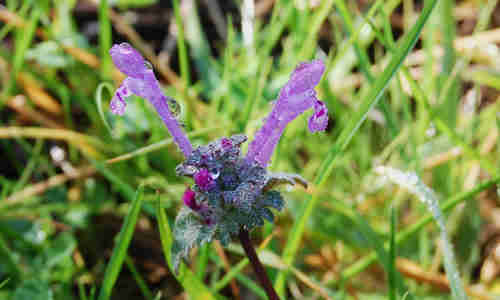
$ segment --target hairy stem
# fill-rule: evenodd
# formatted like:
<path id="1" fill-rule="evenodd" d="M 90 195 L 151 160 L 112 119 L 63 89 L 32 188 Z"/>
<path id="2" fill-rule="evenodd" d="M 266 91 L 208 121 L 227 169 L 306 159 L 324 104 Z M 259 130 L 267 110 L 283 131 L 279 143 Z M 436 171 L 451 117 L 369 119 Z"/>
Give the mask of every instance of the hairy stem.
<path id="1" fill-rule="evenodd" d="M 270 300 L 279 300 L 279 297 L 274 289 L 272 284 L 268 277 L 266 272 L 258 257 L 256 252 L 250 240 L 249 233 L 246 229 L 241 229 L 239 234 L 239 238 L 245 252 L 249 259 L 257 276 L 269 299 Z"/>

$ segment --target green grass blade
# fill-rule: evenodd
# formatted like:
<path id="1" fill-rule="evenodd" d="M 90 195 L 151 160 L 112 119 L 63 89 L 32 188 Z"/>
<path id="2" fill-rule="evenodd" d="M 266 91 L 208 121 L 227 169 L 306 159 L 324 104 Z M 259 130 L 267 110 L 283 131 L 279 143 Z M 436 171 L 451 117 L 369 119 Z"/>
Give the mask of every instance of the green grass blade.
<path id="1" fill-rule="evenodd" d="M 232 266 L 228 273 L 225 274 L 223 278 L 216 283 L 212 288 L 212 291 L 217 292 L 221 290 L 223 288 L 228 284 L 229 284 L 231 280 L 239 274 L 249 263 L 249 262 L 248 258 L 244 258 L 237 264 Z"/>
<path id="2" fill-rule="evenodd" d="M 360 46 L 356 39 L 354 39 L 353 45 L 355 53 L 357 57 L 361 71 L 367 79 L 371 86 L 375 80 L 375 77 L 372 72 L 368 56 L 365 49 Z M 383 99 L 379 102 L 379 106 L 384 115 L 388 127 L 392 137 L 395 137 L 399 131 L 396 127 L 394 119 L 389 110 L 386 104 L 387 99 Z M 347 30 L 351 36 L 354 32 L 354 28 L 352 18 L 346 5 L 344 1 L 341 0 L 336 2 L 339 12 L 342 16 L 347 27 Z M 374 34 L 377 34 L 377 30 L 373 28 Z M 374 27 L 371 22 L 366 21 L 371 25 Z"/>
<path id="3" fill-rule="evenodd" d="M 103 162 L 95 160 L 89 157 L 87 158 L 92 164 L 101 174 L 118 188 L 122 193 L 124 197 L 131 201 L 137 197 L 137 195 L 134 191 L 130 184 L 126 182 L 121 178 L 109 169 Z"/>
<path id="4" fill-rule="evenodd" d="M 278 13 L 274 14 L 275 11 L 277 12 L 281 8 L 283 11 L 280 18 L 276 17 L 273 20 L 270 26 L 271 30 L 265 40 L 260 51 L 260 55 L 263 57 L 268 57 L 271 51 L 278 41 L 280 36 L 288 24 L 295 9 L 294 1 L 288 1 L 288 3 L 283 6 L 279 4 L 280 8 L 276 5 L 276 9 L 277 10 L 273 10 L 273 17 L 278 15 Z"/>
<path id="5" fill-rule="evenodd" d="M 112 290 L 127 254 L 127 250 L 132 238 L 133 233 L 138 219 L 144 195 L 144 187 L 140 186 L 137 191 L 128 213 L 124 221 L 124 223 L 118 236 L 117 244 L 113 250 L 111 258 L 106 269 L 101 289 L 97 300 L 105 300 L 110 299 Z"/>
<path id="6" fill-rule="evenodd" d="M 397 298 L 396 293 L 397 289 L 396 282 L 396 276 L 397 272 L 395 264 L 397 254 L 396 253 L 396 245 L 395 241 L 396 231 L 396 215 L 394 207 L 391 208 L 390 223 L 390 227 L 391 229 L 390 233 L 389 256 L 389 269 L 388 274 L 389 296 L 389 300 L 396 300 Z"/>
<path id="7" fill-rule="evenodd" d="M 184 85 L 183 93 L 184 97 L 187 101 L 185 102 L 187 106 L 185 112 L 185 121 L 187 129 L 191 128 L 192 122 L 192 108 L 190 102 L 187 98 L 187 89 L 189 86 L 191 81 L 190 76 L 190 70 L 184 30 L 184 25 L 182 21 L 182 17 L 180 7 L 179 0 L 173 0 L 173 4 L 176 24 L 177 26 L 177 45 L 179 62 L 181 75 Z"/>
<path id="8" fill-rule="evenodd" d="M 108 0 L 101 0 L 99 3 L 99 47 L 101 59 L 101 63 L 100 67 L 101 77 L 107 80 L 111 78 L 112 63 L 111 58 L 109 51 L 111 47 L 112 41 L 111 21 L 110 20 L 109 11 Z"/>
<path id="9" fill-rule="evenodd" d="M 97 107 L 98 112 L 101 119 L 109 133 L 112 137 L 112 129 L 108 122 L 103 109 L 103 95 L 105 88 L 112 96 L 112 94 L 114 90 L 113 86 L 108 82 L 104 82 L 99 84 L 96 90 L 95 96 Z"/>
<path id="10" fill-rule="evenodd" d="M 8 247 L 7 243 L 4 238 L 0 234 L 0 255 L 2 255 L 5 264 L 7 269 L 10 271 L 10 279 L 15 282 L 22 280 L 23 276 L 23 272 L 17 262 L 13 251 Z"/>
<path id="11" fill-rule="evenodd" d="M 10 278 L 8 278 L 4 280 L 0 283 L 0 289 L 4 287 L 10 280 Z"/>
<path id="12" fill-rule="evenodd" d="M 179 4 L 179 0 L 173 0 L 174 11 L 177 28 L 177 41 L 179 61 L 181 76 L 184 81 L 184 83 L 187 87 L 190 83 L 190 74 L 188 58 L 187 49 L 186 50 L 184 31 L 184 26 L 182 21 L 182 17 Z"/>
<path id="13" fill-rule="evenodd" d="M 409 289 L 403 285 L 403 278 L 400 273 L 396 270 L 392 264 L 392 254 L 385 249 L 384 244 L 379 234 L 377 234 L 370 224 L 358 212 L 351 208 L 340 202 L 331 203 L 335 211 L 343 215 L 351 220 L 353 224 L 355 224 L 357 229 L 361 234 L 363 238 L 367 243 L 375 252 L 379 261 L 382 265 L 389 278 L 392 282 L 392 287 L 394 288 L 394 292 L 398 291 L 402 295 Z M 412 295 L 410 294 L 408 299 L 414 299 Z"/>
<path id="14" fill-rule="evenodd" d="M 35 6 L 32 10 L 27 26 L 24 28 L 16 31 L 16 35 L 15 50 L 12 63 L 12 70 L 9 78 L 6 84 L 3 92 L 3 96 L 0 102 L 0 109 L 14 90 L 17 77 L 17 75 L 22 68 L 25 60 L 25 55 L 27 50 L 30 46 L 33 40 L 38 23 L 42 13 L 41 9 Z"/>
<path id="15" fill-rule="evenodd" d="M 173 274 L 183 287 L 188 295 L 189 295 L 194 299 L 202 299 L 213 300 L 218 299 L 212 293 L 184 263 L 181 263 L 178 274 Z M 160 235 L 161 242 L 163 251 L 170 270 L 173 270 L 171 254 L 171 249 L 173 241 L 173 238 L 171 229 L 164 211 L 158 198 L 156 202 L 156 213 Z"/>
<path id="16" fill-rule="evenodd" d="M 427 2 L 420 16 L 412 28 L 404 38 L 394 54 L 385 70 L 376 81 L 368 94 L 363 101 L 359 109 L 351 119 L 350 123 L 344 128 L 322 164 L 314 183 L 319 186 L 318 191 L 333 170 L 335 159 L 339 153 L 345 150 L 352 138 L 366 118 L 369 111 L 378 102 L 389 82 L 394 76 L 406 57 L 414 46 L 418 39 L 423 27 L 427 21 L 438 0 L 433 0 Z M 292 229 L 283 254 L 283 259 L 286 264 L 291 265 L 294 259 L 307 222 L 313 211 L 318 201 L 317 191 L 308 202 L 305 203 L 299 214 L 300 218 L 295 223 Z M 281 296 L 284 294 L 284 288 L 287 272 L 280 272 L 276 282 L 276 288 Z"/>
<path id="17" fill-rule="evenodd" d="M 198 278 L 202 281 L 206 274 L 206 267 L 207 267 L 210 250 L 210 245 L 208 244 L 203 244 L 199 249 L 199 254 L 197 260 L 196 270 Z"/>
<path id="18" fill-rule="evenodd" d="M 125 258 L 125 262 L 132 275 L 143 295 L 146 300 L 153 300 L 153 294 L 147 285 L 147 284 L 135 266 L 133 260 L 127 255 Z"/>
<path id="19" fill-rule="evenodd" d="M 334 0 L 325 0 L 322 4 L 317 13 L 312 17 L 312 21 L 310 25 L 309 24 L 307 39 L 305 40 L 302 48 L 298 55 L 298 59 L 309 59 L 314 53 L 317 48 L 315 47 L 311 47 L 311 45 L 316 45 L 318 38 L 318 33 L 321 27 L 325 20 L 328 16 L 334 4 Z"/>

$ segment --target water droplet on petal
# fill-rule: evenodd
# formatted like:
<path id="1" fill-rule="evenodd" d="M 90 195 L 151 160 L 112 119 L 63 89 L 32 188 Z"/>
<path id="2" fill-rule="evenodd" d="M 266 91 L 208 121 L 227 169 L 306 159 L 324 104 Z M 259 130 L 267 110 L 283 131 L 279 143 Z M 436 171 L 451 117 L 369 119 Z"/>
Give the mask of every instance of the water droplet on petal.
<path id="1" fill-rule="evenodd" d="M 170 97 L 167 97 L 168 106 L 171 112 L 174 117 L 178 117 L 180 115 L 181 111 L 181 105 L 174 99 Z"/>
<path id="2" fill-rule="evenodd" d="M 220 171 L 218 170 L 214 170 L 210 172 L 210 174 L 211 178 L 215 180 L 216 179 L 219 177 L 220 173 Z"/>
<path id="3" fill-rule="evenodd" d="M 146 68 L 152 70 L 153 68 L 152 64 L 148 61 L 144 61 L 144 66 L 145 64 Z"/>
<path id="4" fill-rule="evenodd" d="M 198 172 L 198 169 L 194 166 L 189 166 L 191 165 L 185 167 L 185 172 L 190 175 L 192 175 Z"/>

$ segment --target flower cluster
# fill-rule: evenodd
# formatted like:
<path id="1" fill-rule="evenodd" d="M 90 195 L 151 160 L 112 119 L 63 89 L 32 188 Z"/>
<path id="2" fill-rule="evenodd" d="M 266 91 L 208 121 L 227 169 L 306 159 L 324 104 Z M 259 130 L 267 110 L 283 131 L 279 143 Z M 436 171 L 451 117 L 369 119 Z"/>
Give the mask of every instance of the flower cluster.
<path id="1" fill-rule="evenodd" d="M 128 76 L 117 90 L 110 104 L 111 112 L 122 115 L 126 105 L 125 98 L 134 94 L 146 99 L 152 104 L 172 135 L 185 157 L 185 161 L 176 167 L 176 175 L 191 177 L 195 183 L 183 193 L 182 199 L 185 205 L 176 218 L 172 251 L 174 266 L 178 266 L 181 258 L 187 257 L 191 248 L 216 239 L 225 245 L 242 229 L 250 230 L 264 224 L 264 220 L 273 221 L 274 217 L 272 209 L 281 210 L 284 205 L 283 199 L 279 192 L 272 189 L 281 184 L 300 184 L 307 187 L 307 182 L 301 177 L 295 174 L 271 173 L 267 171 L 266 167 L 277 144 L 287 124 L 310 108 L 315 110 L 308 123 L 309 131 L 314 132 L 324 130 L 328 123 L 328 112 L 325 104 L 317 99 L 314 89 L 320 80 L 325 68 L 323 63 L 318 60 L 307 63 L 302 63 L 296 68 L 287 84 L 282 88 L 272 110 L 261 129 L 256 133 L 245 156 L 241 154 L 240 147 L 248 138 L 243 134 L 222 138 L 194 149 L 169 109 L 168 102 L 173 100 L 163 94 L 152 70 L 140 54 L 128 44 L 124 43 L 112 47 L 110 54 L 117 68 Z"/>

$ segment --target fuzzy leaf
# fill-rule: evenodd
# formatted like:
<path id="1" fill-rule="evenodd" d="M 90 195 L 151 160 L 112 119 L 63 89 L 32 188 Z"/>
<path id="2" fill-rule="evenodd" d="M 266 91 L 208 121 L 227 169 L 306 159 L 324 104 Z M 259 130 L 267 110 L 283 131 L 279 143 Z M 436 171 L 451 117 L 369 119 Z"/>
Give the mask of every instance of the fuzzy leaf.
<path id="1" fill-rule="evenodd" d="M 283 198 L 279 192 L 275 191 L 270 191 L 265 193 L 261 199 L 261 205 L 264 206 L 269 206 L 278 210 L 280 212 L 284 205 L 284 201 Z"/>
<path id="2" fill-rule="evenodd" d="M 308 185 L 308 183 L 304 178 L 297 174 L 278 172 L 280 173 L 271 173 L 267 174 L 268 178 L 264 187 L 264 190 L 269 190 L 274 188 L 277 186 L 284 184 L 294 185 L 298 184 L 302 186 L 306 189 L 307 189 Z"/>
<path id="3" fill-rule="evenodd" d="M 260 216 L 269 221 L 270 222 L 274 222 L 274 216 L 271 210 L 267 208 L 261 208 L 260 211 Z"/>
<path id="4" fill-rule="evenodd" d="M 210 242 L 215 232 L 215 226 L 209 226 L 203 223 L 203 221 L 190 209 L 183 207 L 176 218 L 174 232 L 174 241 L 172 247 L 172 256 L 174 271 L 177 272 L 181 259 L 185 259 L 189 254 L 190 249 L 196 246 L 200 246 L 205 243 Z"/>

